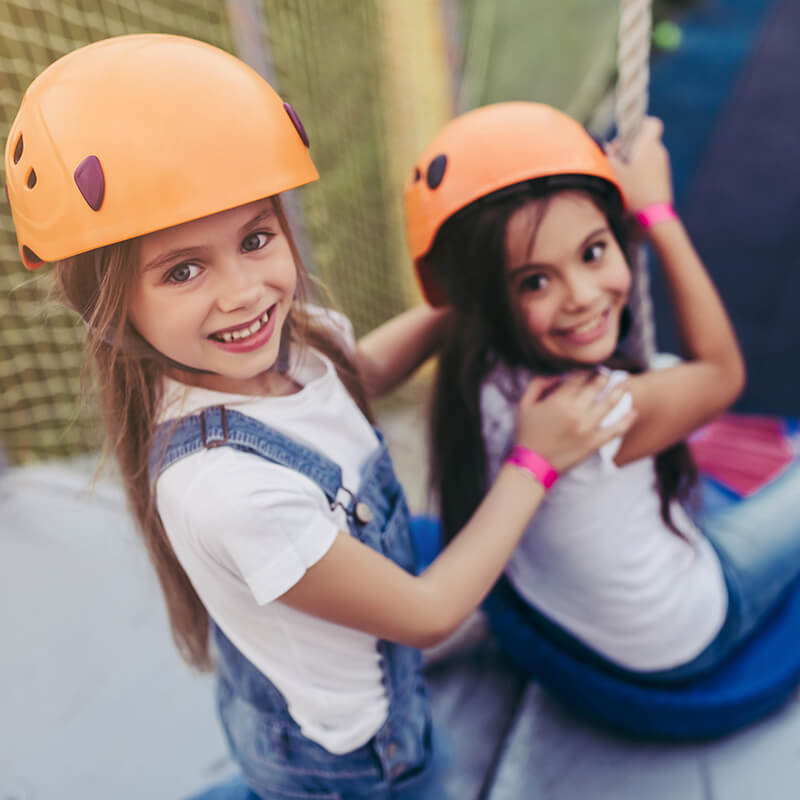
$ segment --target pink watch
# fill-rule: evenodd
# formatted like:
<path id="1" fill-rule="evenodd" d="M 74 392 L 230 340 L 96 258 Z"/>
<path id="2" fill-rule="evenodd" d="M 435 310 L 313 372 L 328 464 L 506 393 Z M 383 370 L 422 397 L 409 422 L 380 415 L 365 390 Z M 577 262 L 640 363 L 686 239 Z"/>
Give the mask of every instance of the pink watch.
<path id="1" fill-rule="evenodd" d="M 506 462 L 526 470 L 532 474 L 534 478 L 540 482 L 546 490 L 549 490 L 559 477 L 559 473 L 546 459 L 534 452 L 522 446 L 514 446 L 506 460 Z"/>
<path id="2" fill-rule="evenodd" d="M 642 228 L 646 229 L 661 222 L 678 218 L 671 203 L 656 203 L 644 207 L 635 213 L 635 218 Z"/>

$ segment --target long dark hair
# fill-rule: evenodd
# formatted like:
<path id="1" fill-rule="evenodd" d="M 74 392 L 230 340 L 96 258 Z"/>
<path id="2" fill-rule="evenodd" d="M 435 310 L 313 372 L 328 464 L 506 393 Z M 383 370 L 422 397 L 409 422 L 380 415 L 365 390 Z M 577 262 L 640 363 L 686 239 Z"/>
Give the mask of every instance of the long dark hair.
<path id="1" fill-rule="evenodd" d="M 519 184 L 489 195 L 448 219 L 438 233 L 426 260 L 453 309 L 441 352 L 434 387 L 430 434 L 432 458 L 431 487 L 439 501 L 444 539 L 448 542 L 467 522 L 488 488 L 487 464 L 481 425 L 480 388 L 485 378 L 498 363 L 545 373 L 554 370 L 533 352 L 518 331 L 502 266 L 506 263 L 505 237 L 508 221 L 517 210 L 534 199 L 540 203 L 539 220 L 544 216 L 549 198 L 557 191 L 574 190 L 585 192 L 607 218 L 610 229 L 627 259 L 628 231 L 619 195 L 608 182 L 584 176 L 557 176 Z M 681 441 L 658 454 L 655 459 L 662 518 L 672 531 L 683 537 L 672 521 L 670 513 L 671 500 L 687 498 L 698 474 L 687 446 Z M 620 345 L 605 365 L 638 374 L 645 368 L 620 350 Z M 620 342 L 630 326 L 630 310 L 623 311 Z"/>

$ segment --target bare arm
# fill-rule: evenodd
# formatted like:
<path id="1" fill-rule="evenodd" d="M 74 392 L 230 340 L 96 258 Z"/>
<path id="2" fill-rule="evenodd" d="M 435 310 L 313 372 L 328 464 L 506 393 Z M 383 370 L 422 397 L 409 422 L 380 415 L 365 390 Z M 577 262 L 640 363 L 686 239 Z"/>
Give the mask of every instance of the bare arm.
<path id="1" fill-rule="evenodd" d="M 648 231 L 650 241 L 661 265 L 671 297 L 682 346 L 683 363 L 667 369 L 650 371 L 631 378 L 629 384 L 638 418 L 626 436 L 615 460 L 620 465 L 658 452 L 683 439 L 694 430 L 727 408 L 736 398 L 744 386 L 745 374 L 744 364 L 732 326 L 719 296 L 680 220 L 670 220 L 655 224 Z M 638 209 L 657 202 L 672 202 L 672 195 L 668 156 L 661 142 L 661 122 L 648 118 L 633 149 L 630 162 L 624 163 L 612 154 L 612 159 L 630 207 Z"/>
<path id="2" fill-rule="evenodd" d="M 478 606 L 499 576 L 545 494 L 541 486 L 530 474 L 505 464 L 477 511 L 458 535 L 421 576 L 413 576 L 343 532 L 338 536 L 328 553 L 308 571 L 304 577 L 282 597 L 282 601 L 305 612 L 394 641 L 423 648 L 443 640 Z M 629 427 L 632 415 L 612 428 L 599 428 L 600 421 L 620 398 L 625 387 L 619 386 L 598 402 L 598 391 L 604 386 L 607 378 L 594 378 L 587 382 L 584 376 L 572 376 L 545 398 L 539 399 L 550 382 L 540 379 L 533 381 L 520 404 L 516 441 L 544 455 L 558 470 L 565 470 Z"/>
<path id="3" fill-rule="evenodd" d="M 418 306 L 393 318 L 364 336 L 358 341 L 355 360 L 368 394 L 372 397 L 380 397 L 398 386 L 434 352 L 438 346 L 448 313 L 447 309 L 434 309 L 428 306 Z"/>

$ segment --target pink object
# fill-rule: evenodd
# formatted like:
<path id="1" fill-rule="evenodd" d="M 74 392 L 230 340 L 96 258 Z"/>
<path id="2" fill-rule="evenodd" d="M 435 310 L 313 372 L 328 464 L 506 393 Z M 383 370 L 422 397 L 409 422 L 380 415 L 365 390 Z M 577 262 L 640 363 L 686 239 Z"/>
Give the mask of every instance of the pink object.
<path id="1" fill-rule="evenodd" d="M 661 222 L 673 219 L 677 219 L 677 215 L 671 203 L 657 203 L 644 207 L 635 213 L 635 218 L 642 227 L 646 229 Z"/>
<path id="2" fill-rule="evenodd" d="M 726 414 L 695 432 L 689 439 L 689 446 L 700 471 L 718 482 L 741 497 L 749 496 L 776 478 L 793 462 L 795 455 L 783 422 L 780 418 L 755 415 Z"/>
<path id="3" fill-rule="evenodd" d="M 524 469 L 531 473 L 544 487 L 548 491 L 559 477 L 559 474 L 546 459 L 534 452 L 522 446 L 514 446 L 506 460 L 507 462 Z"/>

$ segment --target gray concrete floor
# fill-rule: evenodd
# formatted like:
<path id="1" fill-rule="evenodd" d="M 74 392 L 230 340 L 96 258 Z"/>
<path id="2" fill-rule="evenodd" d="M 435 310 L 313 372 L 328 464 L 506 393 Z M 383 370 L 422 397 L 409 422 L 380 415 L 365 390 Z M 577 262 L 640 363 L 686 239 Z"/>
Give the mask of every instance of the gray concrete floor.
<path id="1" fill-rule="evenodd" d="M 180 661 L 171 641 L 158 586 L 125 510 L 121 490 L 105 480 L 90 491 L 91 464 L 79 461 L 13 469 L 0 478 L 1 531 L 0 536 L 0 626 L 5 632 L 0 662 L 0 797 L 10 800 L 64 800 L 98 798 L 179 798 L 232 770 L 214 715 L 210 677 L 193 675 Z"/>
<path id="2" fill-rule="evenodd" d="M 170 638 L 159 590 L 126 512 L 120 488 L 108 478 L 89 489 L 93 463 L 81 460 L 7 470 L 0 478 L 0 623 L 5 633 L 0 662 L 0 797 L 4 800 L 178 800 L 235 772 L 215 718 L 210 677 L 195 675 L 180 662 Z M 781 800 L 796 796 L 800 775 L 800 704 L 797 699 L 767 720 L 720 741 L 696 745 L 656 745 L 617 738 L 590 728 L 563 711 L 533 684 L 524 685 L 489 646 L 455 655 L 453 665 L 435 664 L 430 670 L 436 719 L 448 731 L 455 750 L 451 785 L 459 800 L 563 799 L 734 800 Z M 381 419 L 416 508 L 424 494 L 420 468 L 422 412 L 414 406 L 384 409 Z"/>

